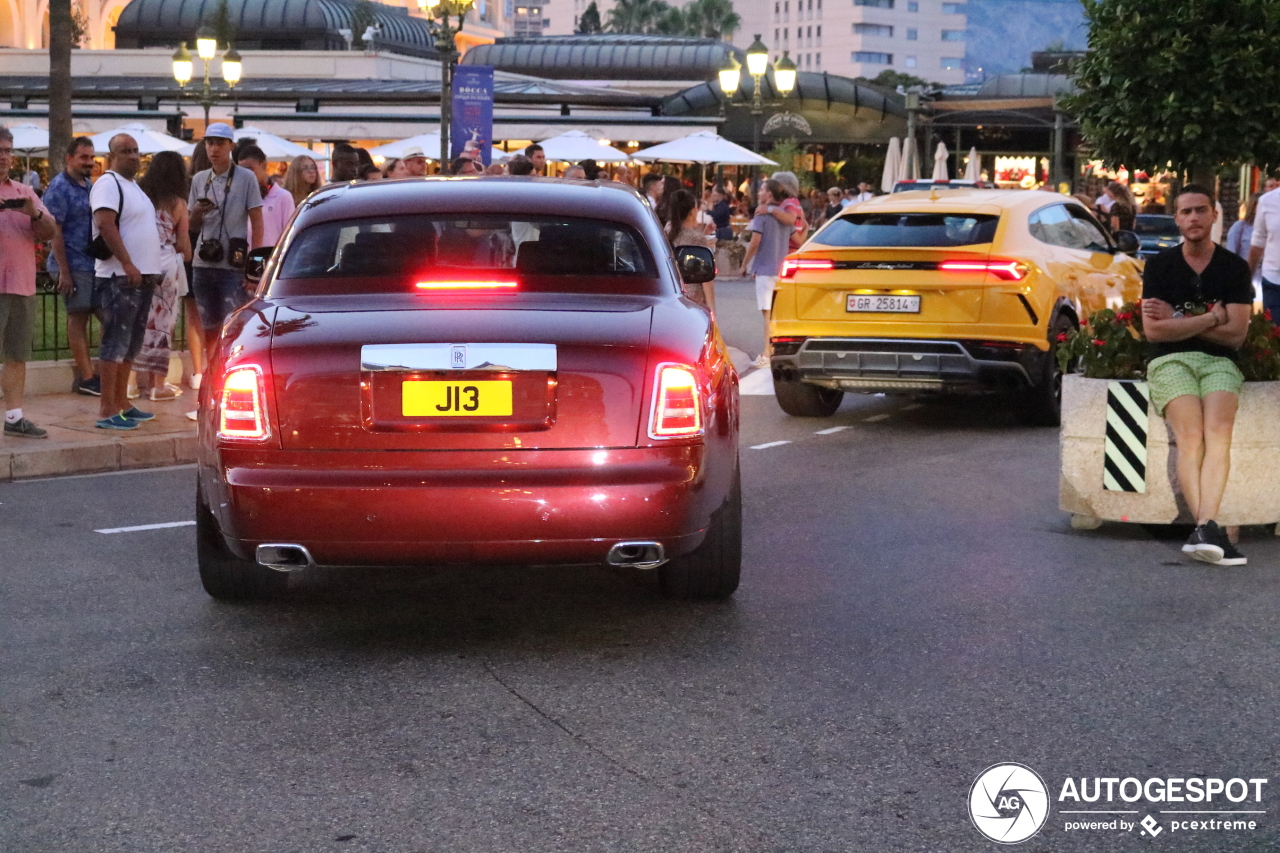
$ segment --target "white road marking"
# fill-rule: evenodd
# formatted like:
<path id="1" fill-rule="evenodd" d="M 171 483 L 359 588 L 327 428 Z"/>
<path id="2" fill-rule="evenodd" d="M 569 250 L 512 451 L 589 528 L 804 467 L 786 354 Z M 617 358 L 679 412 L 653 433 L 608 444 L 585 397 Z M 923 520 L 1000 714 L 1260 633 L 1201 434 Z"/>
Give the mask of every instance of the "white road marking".
<path id="1" fill-rule="evenodd" d="M 143 531 L 191 526 L 193 526 L 197 523 L 193 520 L 185 521 L 162 523 L 134 526 L 115 528 L 97 529 L 93 531 L 102 534 L 112 534 Z"/>
<path id="2" fill-rule="evenodd" d="M 767 369 L 755 369 L 741 378 L 739 387 L 740 395 L 772 396 L 774 392 L 771 370 Z"/>
<path id="3" fill-rule="evenodd" d="M 758 445 L 752 446 L 749 448 L 758 450 L 767 449 L 783 445 L 790 444 L 791 442 L 787 440 L 781 440 L 777 441 L 769 442 Z"/>
<path id="4" fill-rule="evenodd" d="M 880 414 L 865 419 L 865 422 L 871 423 L 876 422 L 882 421 L 887 419 L 891 416 L 888 414 Z"/>
<path id="5" fill-rule="evenodd" d="M 828 435 L 840 432 L 841 431 L 849 429 L 851 427 L 845 425 L 828 428 L 814 432 L 817 435 Z"/>
<path id="6" fill-rule="evenodd" d="M 911 411 L 923 408 L 923 405 L 919 403 L 913 403 L 909 405 L 902 408 L 902 411 Z"/>

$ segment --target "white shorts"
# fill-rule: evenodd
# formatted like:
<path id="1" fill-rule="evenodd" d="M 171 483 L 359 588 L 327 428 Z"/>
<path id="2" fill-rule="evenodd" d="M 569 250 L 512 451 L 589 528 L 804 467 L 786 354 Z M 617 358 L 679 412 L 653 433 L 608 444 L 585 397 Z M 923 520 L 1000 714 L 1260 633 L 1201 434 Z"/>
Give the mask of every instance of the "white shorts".
<path id="1" fill-rule="evenodd" d="M 764 311 L 768 311 L 772 308 L 773 294 L 778 278 L 777 276 L 763 276 L 757 275 L 755 278 L 755 291 L 759 310 Z"/>

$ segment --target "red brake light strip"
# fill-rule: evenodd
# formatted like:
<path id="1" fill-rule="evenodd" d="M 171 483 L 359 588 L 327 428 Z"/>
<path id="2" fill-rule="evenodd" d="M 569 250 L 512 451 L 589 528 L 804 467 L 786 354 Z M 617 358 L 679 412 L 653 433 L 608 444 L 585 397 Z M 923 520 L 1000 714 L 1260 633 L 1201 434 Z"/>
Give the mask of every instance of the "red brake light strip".
<path id="1" fill-rule="evenodd" d="M 835 269 L 835 262 L 827 259 L 785 258 L 782 263 L 781 274 L 782 278 L 793 278 L 796 272 L 801 270 L 812 271 L 827 271 Z"/>
<path id="2" fill-rule="evenodd" d="M 945 271 L 988 272 L 1000 279 L 1010 281 L 1019 281 L 1026 277 L 1027 271 L 1026 266 L 1016 261 L 1002 260 L 994 261 L 944 261 L 939 264 L 939 269 Z"/>
<path id="3" fill-rule="evenodd" d="M 511 290 L 517 288 L 517 282 L 513 281 L 424 281 L 416 283 L 415 288 L 422 290 Z"/>

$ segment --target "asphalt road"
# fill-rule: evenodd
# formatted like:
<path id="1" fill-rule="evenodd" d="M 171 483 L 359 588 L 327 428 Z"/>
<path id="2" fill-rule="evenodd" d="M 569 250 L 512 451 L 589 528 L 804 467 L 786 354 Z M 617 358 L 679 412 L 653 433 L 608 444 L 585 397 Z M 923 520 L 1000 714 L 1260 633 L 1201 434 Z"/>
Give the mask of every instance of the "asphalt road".
<path id="1" fill-rule="evenodd" d="M 1018 427 L 998 401 L 921 403 L 899 398 L 851 397 L 829 421 L 787 419 L 768 396 L 744 396 L 745 563 L 742 589 L 729 603 L 696 605 L 660 599 L 655 576 L 598 569 L 371 572 L 307 577 L 286 602 L 238 607 L 208 600 L 196 579 L 192 526 L 106 534 L 94 530 L 190 520 L 194 473 L 190 468 L 0 485 L 0 851 L 97 851 L 646 851 L 996 851 L 968 819 L 968 789 L 995 762 L 1021 762 L 1039 772 L 1055 798 L 1065 777 L 1271 777 L 1277 764 L 1276 710 L 1280 705 L 1280 547 L 1269 533 L 1246 531 L 1247 568 L 1217 569 L 1183 559 L 1175 532 L 1117 525 L 1076 533 L 1056 506 L 1057 433 Z M 1255 832 L 1067 832 L 1061 804 L 1024 851 L 1264 851 L 1280 846 L 1271 785 L 1259 803 L 1214 805 L 1262 810 Z M 1173 807 L 1136 804 L 1128 821 Z"/>

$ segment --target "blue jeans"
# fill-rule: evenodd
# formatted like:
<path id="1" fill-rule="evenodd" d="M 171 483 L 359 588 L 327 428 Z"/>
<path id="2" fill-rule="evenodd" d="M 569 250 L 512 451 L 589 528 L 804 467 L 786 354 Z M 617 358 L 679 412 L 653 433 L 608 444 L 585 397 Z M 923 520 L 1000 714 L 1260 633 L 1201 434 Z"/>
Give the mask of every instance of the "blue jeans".
<path id="1" fill-rule="evenodd" d="M 1262 280 L 1262 299 L 1264 309 L 1270 312 L 1273 323 L 1280 323 L 1280 284 L 1274 283 L 1263 277 Z"/>
<path id="2" fill-rule="evenodd" d="M 202 327 L 206 331 L 220 330 L 228 317 L 248 301 L 248 295 L 244 287 L 244 271 L 197 266 L 193 268 L 193 277 L 191 283 L 191 294 L 195 299 Z"/>
<path id="3" fill-rule="evenodd" d="M 94 299 L 100 310 L 102 333 L 99 355 L 99 361 L 115 363 L 131 363 L 141 349 L 154 290 L 163 276 L 145 274 L 139 287 L 130 287 L 125 276 L 96 277 Z"/>

